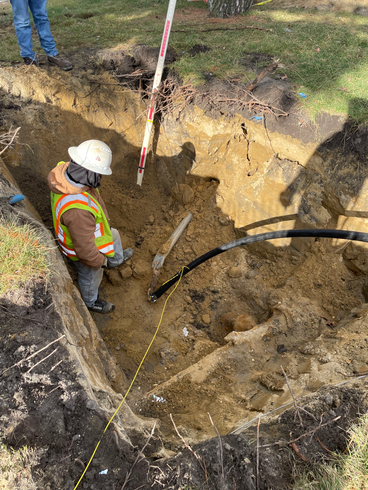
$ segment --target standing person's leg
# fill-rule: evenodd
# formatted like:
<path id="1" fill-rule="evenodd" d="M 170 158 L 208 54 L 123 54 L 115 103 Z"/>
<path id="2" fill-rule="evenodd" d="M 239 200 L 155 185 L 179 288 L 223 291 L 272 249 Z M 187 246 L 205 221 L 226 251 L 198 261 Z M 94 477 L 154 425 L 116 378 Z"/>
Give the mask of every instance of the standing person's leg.
<path id="1" fill-rule="evenodd" d="M 130 247 L 124 251 L 122 245 L 120 235 L 117 229 L 111 228 L 111 230 L 113 237 L 114 250 L 115 254 L 114 257 L 108 257 L 108 268 L 112 268 L 116 267 L 121 264 L 132 256 L 134 252 Z"/>
<path id="2" fill-rule="evenodd" d="M 38 34 L 41 46 L 47 55 L 52 57 L 57 56 L 58 52 L 56 48 L 55 42 L 51 32 L 50 25 L 48 18 L 47 9 L 46 5 L 48 0 L 29 0 L 29 5 Z"/>
<path id="3" fill-rule="evenodd" d="M 28 0 L 39 37 L 41 46 L 47 55 L 49 63 L 57 66 L 64 71 L 68 71 L 73 68 L 72 64 L 68 60 L 64 59 L 59 55 L 52 35 L 48 18 L 47 9 L 46 5 L 48 0 Z"/>
<path id="4" fill-rule="evenodd" d="M 93 306 L 98 298 L 98 291 L 103 275 L 103 268 L 92 268 L 85 265 L 79 261 L 73 261 L 73 262 L 77 269 L 78 273 L 78 283 L 80 292 L 83 300 L 88 307 Z"/>
<path id="5" fill-rule="evenodd" d="M 79 288 L 82 298 L 88 309 L 103 314 L 111 312 L 115 309 L 115 304 L 99 299 L 98 291 L 103 275 L 103 268 L 92 268 L 85 265 L 79 261 L 73 261 L 73 262 L 77 269 L 78 273 L 78 282 Z"/>
<path id="6" fill-rule="evenodd" d="M 32 39 L 32 28 L 30 24 L 29 7 L 28 0 L 9 0 L 12 6 L 14 23 L 17 38 L 20 49 L 20 57 L 25 58 L 36 59 L 36 54 L 33 50 Z"/>

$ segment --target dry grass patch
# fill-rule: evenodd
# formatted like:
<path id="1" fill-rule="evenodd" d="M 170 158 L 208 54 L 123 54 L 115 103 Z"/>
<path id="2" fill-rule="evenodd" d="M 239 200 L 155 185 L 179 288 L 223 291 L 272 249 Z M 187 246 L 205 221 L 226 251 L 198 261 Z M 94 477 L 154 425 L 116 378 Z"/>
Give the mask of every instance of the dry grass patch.
<path id="1" fill-rule="evenodd" d="M 0 217 L 0 295 L 4 295 L 7 292 L 16 289 L 30 280 L 40 276 L 47 277 L 50 271 L 47 259 L 48 248 L 42 242 L 41 233 L 28 224 L 22 224 L 14 220 L 8 221 Z"/>

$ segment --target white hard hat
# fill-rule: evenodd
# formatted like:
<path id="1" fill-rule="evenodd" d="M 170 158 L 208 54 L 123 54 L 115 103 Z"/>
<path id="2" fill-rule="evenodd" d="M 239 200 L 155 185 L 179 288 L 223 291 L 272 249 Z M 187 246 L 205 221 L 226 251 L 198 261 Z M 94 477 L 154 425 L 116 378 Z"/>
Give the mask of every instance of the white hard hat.
<path id="1" fill-rule="evenodd" d="M 104 143 L 98 140 L 89 140 L 82 143 L 77 147 L 69 147 L 68 152 L 73 161 L 85 168 L 99 174 L 106 175 L 111 175 L 112 173 L 111 169 L 112 153 L 110 148 Z"/>

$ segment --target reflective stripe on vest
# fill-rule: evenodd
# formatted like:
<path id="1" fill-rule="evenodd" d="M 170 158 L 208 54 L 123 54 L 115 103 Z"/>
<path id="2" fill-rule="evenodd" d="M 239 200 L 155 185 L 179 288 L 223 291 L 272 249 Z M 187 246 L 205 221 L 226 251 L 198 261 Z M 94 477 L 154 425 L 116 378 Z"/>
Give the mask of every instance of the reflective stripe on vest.
<path id="1" fill-rule="evenodd" d="M 114 251 L 114 247 L 112 242 L 98 247 L 101 253 L 106 254 L 110 253 L 110 252 Z"/>
<path id="2" fill-rule="evenodd" d="M 55 213 L 57 225 L 59 246 L 64 254 L 70 258 L 77 257 L 77 255 L 74 249 L 72 249 L 66 245 L 66 236 L 64 230 L 61 228 L 59 220 L 61 214 L 64 209 L 72 204 L 81 204 L 93 209 L 96 213 L 100 212 L 98 206 L 94 200 L 88 195 L 82 193 L 77 195 L 64 195 L 60 197 L 56 204 L 55 209 Z M 101 233 L 100 228 L 96 225 L 95 237 L 96 237 L 97 229 L 98 227 L 98 233 Z"/>
<path id="3" fill-rule="evenodd" d="M 75 204 L 86 206 L 89 210 L 93 209 L 94 212 L 99 213 L 99 206 L 93 198 L 87 194 L 82 193 L 77 195 L 64 195 L 60 197 L 55 206 L 55 212 L 57 236 L 60 247 L 64 254 L 71 258 L 77 257 L 75 250 L 67 246 L 67 238 L 65 232 L 60 224 L 60 217 L 62 213 L 66 208 Z M 114 251 L 114 247 L 113 242 L 109 242 L 109 243 L 101 245 L 97 247 L 102 254 L 108 254 Z M 105 235 L 103 223 L 101 222 L 96 224 L 94 235 L 95 239 L 103 237 Z"/>
<path id="4" fill-rule="evenodd" d="M 97 223 L 96 226 L 95 232 L 94 234 L 95 238 L 98 238 L 104 236 L 104 232 L 103 225 L 102 223 Z"/>
<path id="5" fill-rule="evenodd" d="M 57 222 L 59 222 L 59 218 L 60 214 L 65 208 L 71 204 L 81 204 L 87 207 L 92 208 L 98 213 L 99 209 L 97 203 L 89 196 L 83 193 L 77 195 L 79 199 L 76 199 L 76 195 L 64 195 L 60 197 L 56 204 L 55 209 L 55 213 Z"/>

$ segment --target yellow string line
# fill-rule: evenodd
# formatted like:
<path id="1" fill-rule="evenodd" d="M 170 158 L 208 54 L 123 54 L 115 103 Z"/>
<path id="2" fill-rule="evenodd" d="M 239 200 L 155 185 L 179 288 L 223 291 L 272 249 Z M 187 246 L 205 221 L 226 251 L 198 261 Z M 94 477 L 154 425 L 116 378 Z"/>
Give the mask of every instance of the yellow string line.
<path id="1" fill-rule="evenodd" d="M 120 409 L 123 404 L 133 385 L 140 369 L 143 364 L 146 357 L 156 337 L 161 324 L 167 303 L 171 296 L 175 291 L 179 284 L 181 280 L 185 267 L 183 267 L 180 273 L 180 277 L 175 287 L 168 296 L 165 301 L 159 322 L 155 332 L 151 341 L 142 359 L 136 372 L 130 385 L 121 402 L 107 424 L 100 439 L 97 444 L 88 463 L 74 489 L 76 490 L 83 478 L 89 467 L 100 444 L 109 426 Z"/>
<path id="2" fill-rule="evenodd" d="M 268 0 L 264 1 L 260 3 L 252 5 L 253 6 L 251 7 L 264 5 L 271 2 L 273 0 Z"/>
<path id="3" fill-rule="evenodd" d="M 183 266 L 183 267 L 180 273 L 178 273 L 173 276 L 168 280 L 163 283 L 162 286 L 166 284 L 175 278 L 179 275 L 180 275 L 180 277 L 179 282 L 183 274 L 185 268 L 186 269 L 190 270 L 189 267 L 185 266 Z M 175 286 L 174 291 L 176 288 Z M 170 295 L 169 296 L 170 298 Z"/>

